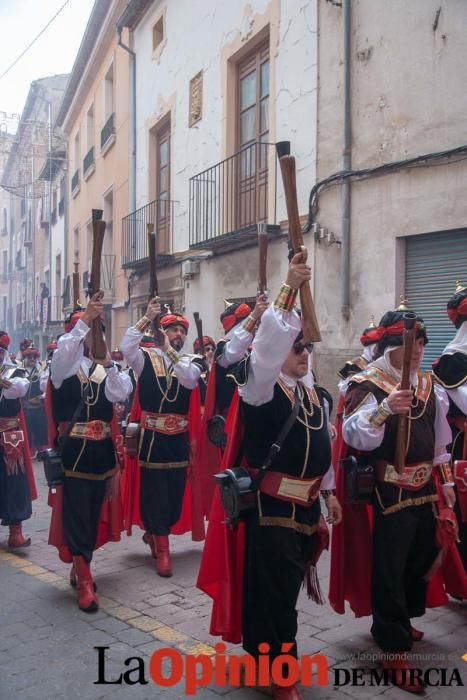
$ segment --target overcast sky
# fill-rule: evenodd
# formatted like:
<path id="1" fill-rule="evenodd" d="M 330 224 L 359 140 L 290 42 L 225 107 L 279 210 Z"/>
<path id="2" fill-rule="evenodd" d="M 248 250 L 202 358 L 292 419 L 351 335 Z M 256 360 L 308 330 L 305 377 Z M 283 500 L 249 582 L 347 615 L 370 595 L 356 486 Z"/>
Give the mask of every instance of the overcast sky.
<path id="1" fill-rule="evenodd" d="M 4 111 L 9 115 L 22 112 L 31 82 L 36 79 L 52 75 L 70 72 L 82 38 L 93 5 L 95 0 L 69 0 L 66 6 L 37 41 L 0 81 L 0 126 L 5 122 Z M 0 0 L 0 76 L 9 67 L 35 37 L 46 25 L 66 0 Z M 16 127 L 15 123 L 7 117 L 7 126 L 9 131 L 15 131 Z"/>

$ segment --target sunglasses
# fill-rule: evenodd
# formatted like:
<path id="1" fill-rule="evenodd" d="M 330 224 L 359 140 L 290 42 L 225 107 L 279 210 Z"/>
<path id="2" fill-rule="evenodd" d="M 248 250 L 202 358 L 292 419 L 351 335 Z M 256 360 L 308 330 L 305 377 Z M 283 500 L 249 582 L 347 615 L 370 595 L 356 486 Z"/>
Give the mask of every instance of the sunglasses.
<path id="1" fill-rule="evenodd" d="M 204 346 L 204 348 L 206 352 L 213 351 L 216 349 L 213 346 L 209 345 L 206 346 Z"/>
<path id="2" fill-rule="evenodd" d="M 314 346 L 313 342 L 303 343 L 299 341 L 295 343 L 294 342 L 293 349 L 296 355 L 298 355 L 302 354 L 305 349 L 310 355 L 312 351 Z"/>

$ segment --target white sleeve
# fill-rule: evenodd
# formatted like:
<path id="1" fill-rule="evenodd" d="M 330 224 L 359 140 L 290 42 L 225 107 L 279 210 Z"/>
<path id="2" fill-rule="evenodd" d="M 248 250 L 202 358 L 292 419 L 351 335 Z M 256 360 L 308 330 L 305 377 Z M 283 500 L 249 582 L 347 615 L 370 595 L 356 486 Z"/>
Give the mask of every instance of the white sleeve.
<path id="1" fill-rule="evenodd" d="M 30 383 L 28 378 L 22 377 L 15 377 L 7 381 L 11 381 L 11 387 L 3 389 L 3 395 L 5 399 L 15 399 L 24 397 L 26 395 Z"/>
<path id="2" fill-rule="evenodd" d="M 278 379 L 283 364 L 301 328 L 299 316 L 294 312 L 288 312 L 276 309 L 271 304 L 263 315 L 259 329 L 254 339 L 249 362 L 248 379 L 245 386 L 238 389 L 243 400 L 250 405 L 262 405 L 272 400 L 275 385 Z"/>
<path id="3" fill-rule="evenodd" d="M 90 329 L 88 325 L 80 319 L 69 333 L 64 334 L 58 339 L 57 348 L 54 352 L 51 363 L 51 379 L 56 389 L 60 388 L 64 380 L 77 374 L 81 365 L 84 354 L 84 339 Z"/>
<path id="4" fill-rule="evenodd" d="M 449 400 L 446 392 L 439 384 L 434 384 L 434 388 L 436 399 L 435 436 L 435 452 L 433 462 L 434 466 L 445 463 L 450 461 L 450 455 L 447 451 L 447 447 L 452 441 L 452 432 L 447 419 L 447 415 L 449 408 Z"/>
<path id="5" fill-rule="evenodd" d="M 355 449 L 366 451 L 371 451 L 379 447 L 383 441 L 385 429 L 384 424 L 380 426 L 375 426 L 369 423 L 368 419 L 372 412 L 378 407 L 378 403 L 374 395 L 370 393 L 361 405 L 350 415 L 343 418 L 342 433 L 344 440 L 347 444 Z"/>
<path id="6" fill-rule="evenodd" d="M 139 346 L 139 344 L 143 336 L 144 335 L 134 327 L 130 327 L 122 338 L 120 345 L 120 349 L 124 356 L 129 366 L 133 368 L 137 375 L 140 376 L 144 367 L 144 356 L 143 352 Z"/>
<path id="7" fill-rule="evenodd" d="M 116 366 L 112 365 L 111 367 L 105 369 L 107 378 L 105 384 L 105 395 L 108 400 L 113 403 L 120 402 L 125 402 L 132 389 L 132 384 L 129 375 L 124 372 L 120 372 Z"/>
<path id="8" fill-rule="evenodd" d="M 195 388 L 198 384 L 201 374 L 201 368 L 196 363 L 192 362 L 190 358 L 186 356 L 182 356 L 178 362 L 173 365 L 175 374 L 181 385 L 190 390 Z M 165 356 L 168 360 L 170 363 L 170 358 Z"/>
<path id="9" fill-rule="evenodd" d="M 237 328 L 234 329 L 232 337 L 225 343 L 222 354 L 215 360 L 221 367 L 226 368 L 234 364 L 237 364 L 244 356 L 253 339 L 253 334 L 247 331 L 239 324 Z"/>
<path id="10" fill-rule="evenodd" d="M 467 382 L 454 389 L 448 389 L 447 393 L 457 407 L 461 410 L 464 415 L 467 415 Z"/>

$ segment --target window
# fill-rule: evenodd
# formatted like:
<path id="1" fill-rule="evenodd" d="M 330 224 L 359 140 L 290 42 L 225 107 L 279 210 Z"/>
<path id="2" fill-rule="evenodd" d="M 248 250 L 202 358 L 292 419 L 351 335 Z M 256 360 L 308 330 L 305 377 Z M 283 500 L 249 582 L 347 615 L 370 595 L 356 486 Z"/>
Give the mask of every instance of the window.
<path id="1" fill-rule="evenodd" d="M 157 250 L 160 253 L 168 253 L 170 250 L 170 208 L 171 204 L 170 187 L 170 133 L 171 129 L 170 122 L 156 132 L 156 199 L 158 203 L 156 212 Z"/>
<path id="2" fill-rule="evenodd" d="M 87 150 L 87 153 L 94 145 L 94 105 L 92 104 L 87 112 L 86 123 Z"/>
<path id="3" fill-rule="evenodd" d="M 91 268 L 92 257 L 93 241 L 93 236 L 92 221 L 89 221 L 86 226 L 86 257 L 84 265 L 86 270 L 90 272 Z"/>
<path id="4" fill-rule="evenodd" d="M 79 226 L 76 226 L 73 231 L 73 242 L 74 258 L 73 262 L 79 264 L 80 257 L 79 250 Z"/>
<path id="5" fill-rule="evenodd" d="M 74 157 L 75 171 L 78 171 L 80 162 L 80 134 L 79 130 L 78 130 L 75 136 L 74 141 Z"/>
<path id="6" fill-rule="evenodd" d="M 6 206 L 5 208 L 4 206 L 3 211 L 2 227 L 1 234 L 3 235 L 7 235 L 8 231 L 8 214 Z"/>
<path id="7" fill-rule="evenodd" d="M 161 16 L 154 26 L 152 31 L 153 37 L 152 36 L 153 42 L 153 51 L 156 51 L 162 43 L 164 39 L 164 18 L 165 17 Z"/>
<path id="8" fill-rule="evenodd" d="M 105 121 L 106 123 L 114 112 L 114 67 L 112 63 L 107 72 L 105 76 L 104 87 L 104 115 Z"/>
<path id="9" fill-rule="evenodd" d="M 8 273 L 8 251 L 4 250 L 2 254 L 2 274 L 5 278 L 6 277 Z"/>
<path id="10" fill-rule="evenodd" d="M 3 296 L 2 299 L 2 328 L 6 328 L 7 324 L 7 296 Z"/>
<path id="11" fill-rule="evenodd" d="M 269 43 L 264 43 L 239 63 L 237 69 L 237 150 L 242 151 L 240 158 L 239 193 L 238 227 L 265 220 L 267 216 L 267 206 L 268 150 L 267 143 L 269 139 Z"/>

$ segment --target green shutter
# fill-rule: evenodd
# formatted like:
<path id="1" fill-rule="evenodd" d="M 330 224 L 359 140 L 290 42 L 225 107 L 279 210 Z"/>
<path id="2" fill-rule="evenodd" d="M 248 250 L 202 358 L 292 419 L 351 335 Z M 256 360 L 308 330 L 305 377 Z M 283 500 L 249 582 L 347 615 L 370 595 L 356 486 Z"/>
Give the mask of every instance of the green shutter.
<path id="1" fill-rule="evenodd" d="M 446 314 L 446 305 L 449 298 L 454 293 L 456 280 L 460 280 L 467 287 L 467 229 L 458 231 L 418 235 L 406 239 L 406 266 L 405 289 L 410 308 L 422 316 L 426 323 L 429 342 L 425 349 L 424 361 L 422 366 L 429 370 L 433 361 L 439 356 L 446 345 L 454 336 L 456 330 Z"/>

